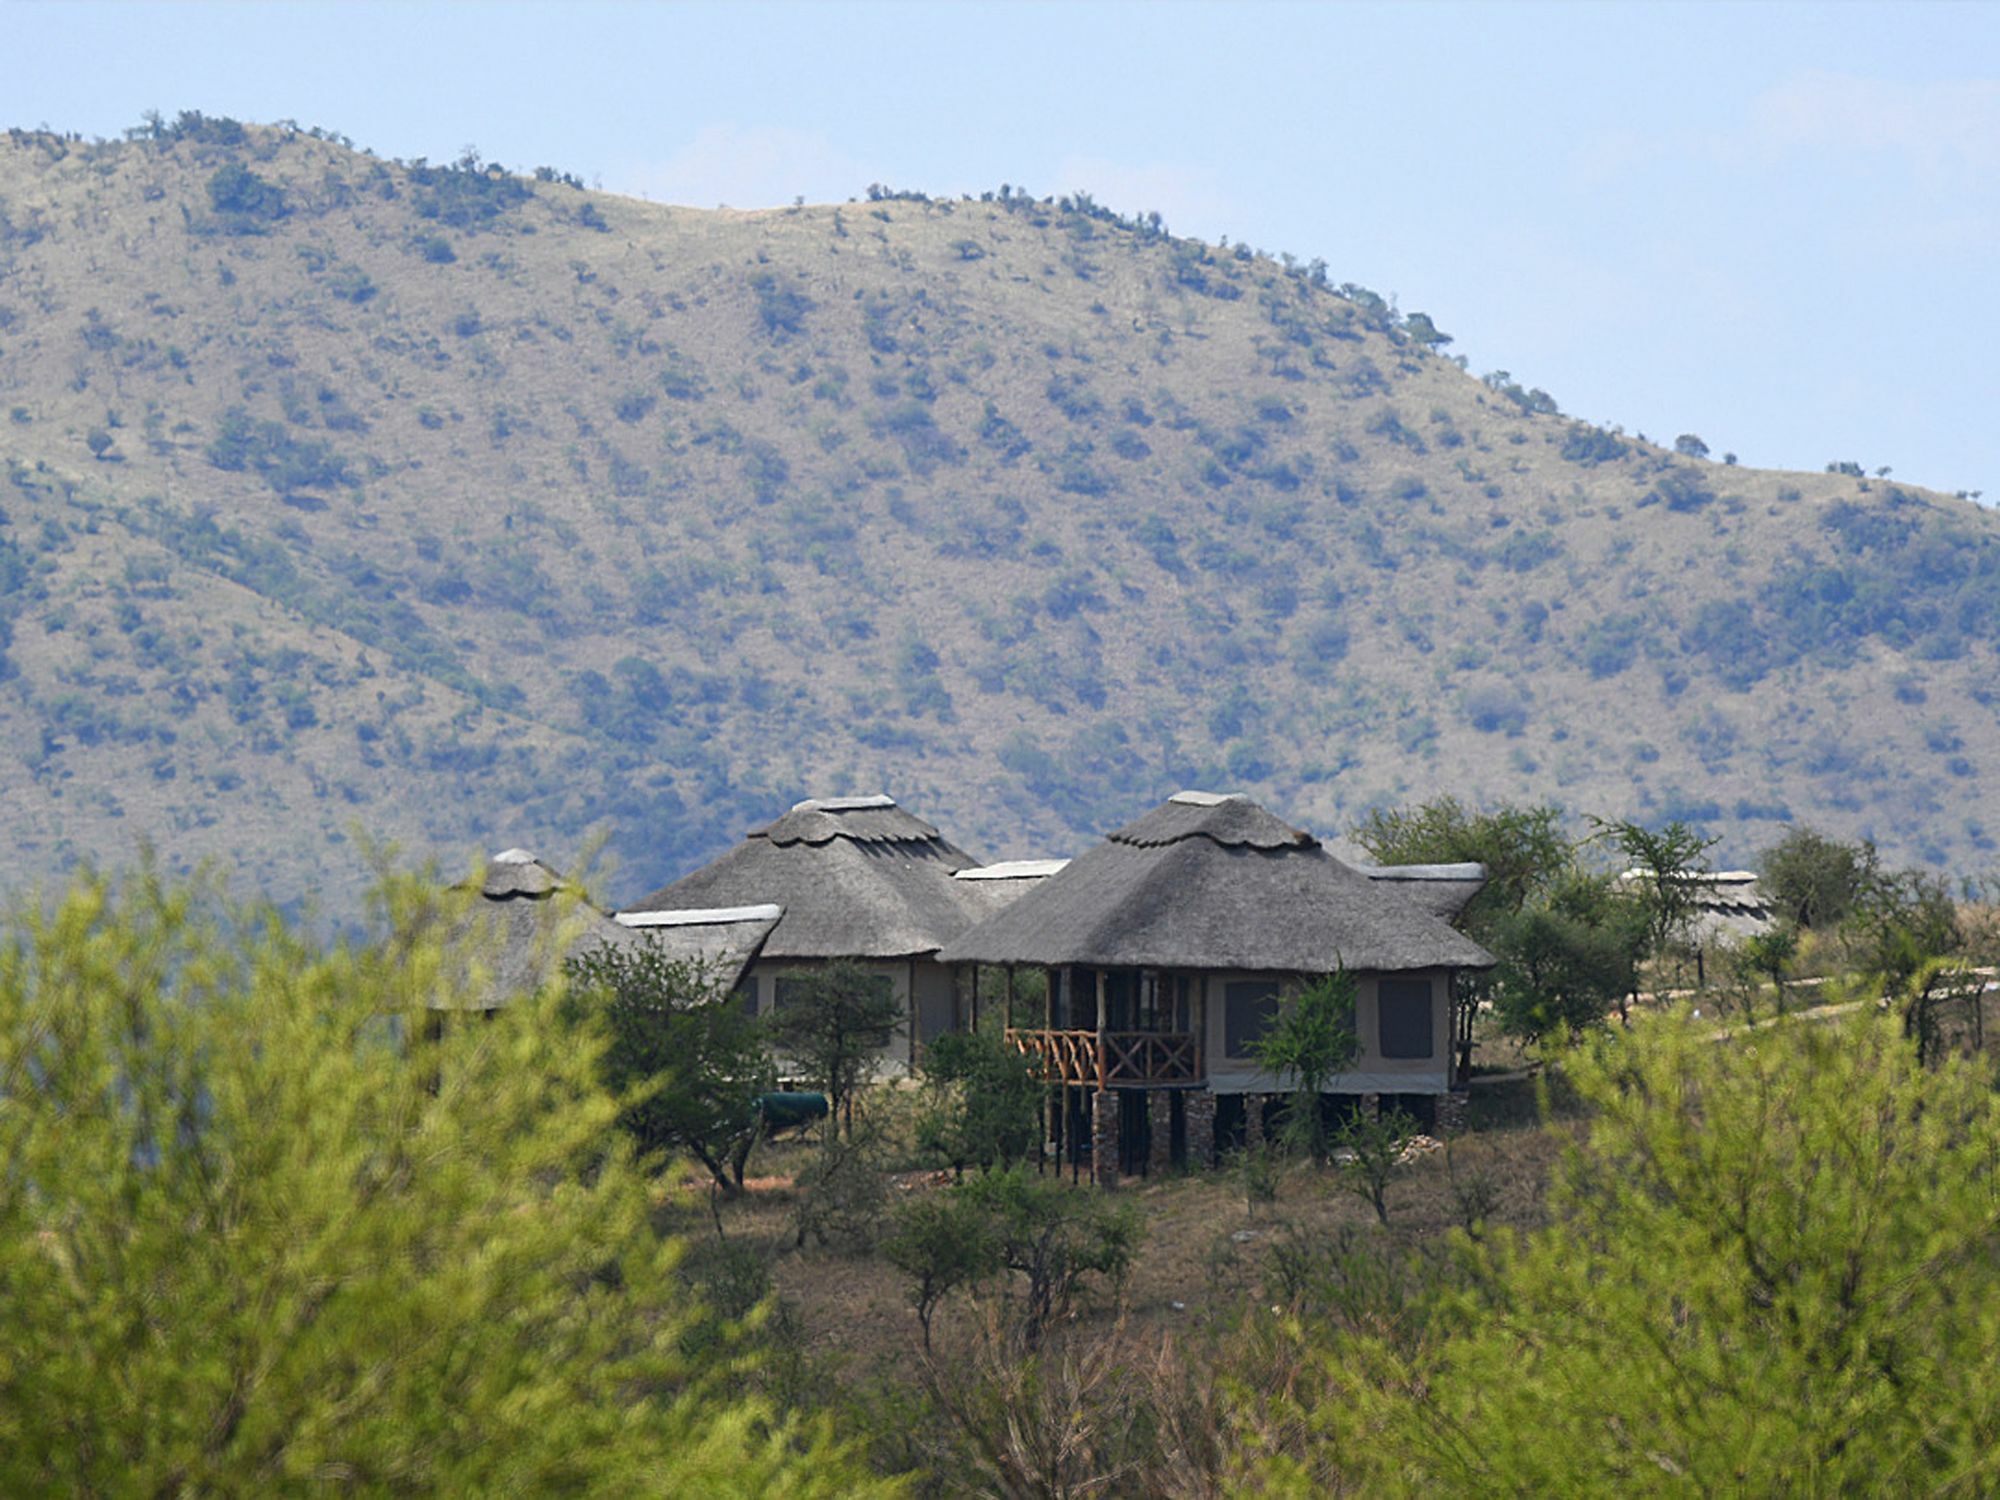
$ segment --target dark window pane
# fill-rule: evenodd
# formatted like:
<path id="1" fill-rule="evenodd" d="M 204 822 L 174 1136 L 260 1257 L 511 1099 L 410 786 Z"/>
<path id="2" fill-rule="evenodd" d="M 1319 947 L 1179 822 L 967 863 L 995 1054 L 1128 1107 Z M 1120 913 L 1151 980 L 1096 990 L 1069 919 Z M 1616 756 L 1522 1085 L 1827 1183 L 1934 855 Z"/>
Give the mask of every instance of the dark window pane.
<path id="1" fill-rule="evenodd" d="M 1430 980 L 1386 979 L 1377 982 L 1380 1052 L 1385 1059 L 1430 1059 L 1434 1054 L 1432 985 Z"/>
<path id="2" fill-rule="evenodd" d="M 1270 981 L 1247 981 L 1225 984 L 1225 1055 L 1231 1058 L 1251 1057 L 1250 1047 L 1262 1034 L 1277 1009 L 1279 985 Z"/>

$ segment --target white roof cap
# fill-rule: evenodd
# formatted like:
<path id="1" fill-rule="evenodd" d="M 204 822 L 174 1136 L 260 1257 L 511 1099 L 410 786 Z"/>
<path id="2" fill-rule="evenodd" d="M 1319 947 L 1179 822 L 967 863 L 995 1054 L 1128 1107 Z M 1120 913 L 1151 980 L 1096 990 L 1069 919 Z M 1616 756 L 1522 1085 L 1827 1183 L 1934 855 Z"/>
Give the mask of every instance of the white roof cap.
<path id="1" fill-rule="evenodd" d="M 1372 880 L 1383 881 L 1458 881 L 1483 880 L 1487 873 L 1482 863 L 1464 863 L 1418 864 L 1390 866 L 1362 866 L 1360 870 Z"/>
<path id="2" fill-rule="evenodd" d="M 958 870 L 953 873 L 953 878 L 960 880 L 1000 880 L 1045 878 L 1058 872 L 1069 863 L 1068 859 L 1028 859 L 996 862 L 989 865 Z"/>
<path id="3" fill-rule="evenodd" d="M 537 858 L 532 852 L 522 848 L 515 847 L 498 852 L 491 857 L 491 863 L 511 865 L 523 865 L 537 863 Z"/>
<path id="4" fill-rule="evenodd" d="M 1235 800 L 1242 800 L 1242 793 L 1219 793 L 1197 790 L 1183 790 L 1175 793 L 1168 799 L 1171 803 L 1203 807 L 1211 807 Z"/>
<path id="5" fill-rule="evenodd" d="M 784 908 L 775 904 L 760 904 L 736 907 L 619 912 L 614 919 L 622 925 L 633 928 L 721 925 L 757 921 L 775 921 L 782 917 Z"/>
<path id="6" fill-rule="evenodd" d="M 792 811 L 817 811 L 836 812 L 856 810 L 894 808 L 897 804 L 893 798 L 885 794 L 876 793 L 856 796 L 806 799 L 794 804 Z"/>

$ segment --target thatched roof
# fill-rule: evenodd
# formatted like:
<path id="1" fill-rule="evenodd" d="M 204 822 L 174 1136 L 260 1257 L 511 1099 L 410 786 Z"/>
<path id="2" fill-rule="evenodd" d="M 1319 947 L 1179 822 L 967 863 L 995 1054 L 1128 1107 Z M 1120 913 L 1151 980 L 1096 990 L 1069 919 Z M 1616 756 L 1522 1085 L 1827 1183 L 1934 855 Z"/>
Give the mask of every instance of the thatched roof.
<path id="1" fill-rule="evenodd" d="M 1372 881 L 1413 901 L 1432 915 L 1448 922 L 1456 919 L 1466 906 L 1487 884 L 1486 868 L 1478 863 L 1455 863 L 1384 866 L 1362 865 L 1356 867 Z"/>
<path id="2" fill-rule="evenodd" d="M 701 964 L 716 983 L 732 989 L 755 958 L 784 913 L 777 905 L 763 904 L 738 907 L 619 912 L 615 920 L 668 958 Z"/>
<path id="3" fill-rule="evenodd" d="M 1489 967 L 1493 960 L 1484 950 L 1418 905 L 1327 854 L 1316 839 L 1240 796 L 1181 792 L 1075 860 L 942 951 L 944 961 L 1318 973 L 1334 970 L 1397 971 L 1442 967 Z"/>
<path id="4" fill-rule="evenodd" d="M 1700 945 L 1719 940 L 1736 941 L 1768 931 L 1776 922 L 1774 908 L 1759 887 L 1757 873 L 1747 870 L 1701 871 L 1690 876 L 1695 911 L 1689 926 L 1689 937 Z M 1620 888 L 1629 890 L 1642 889 L 1653 879 L 1647 870 L 1634 868 L 1623 872 L 1616 881 Z"/>
<path id="5" fill-rule="evenodd" d="M 963 887 L 962 895 L 976 910 L 975 921 L 982 921 L 1006 908 L 1067 865 L 1067 859 L 1023 859 L 967 868 L 953 872 L 953 881 Z"/>
<path id="6" fill-rule="evenodd" d="M 772 959 L 885 958 L 928 956 L 990 911 L 976 884 L 954 882 L 952 875 L 979 862 L 943 838 L 936 827 L 878 796 L 805 800 L 713 862 L 631 905 L 623 917 L 679 908 L 775 904 L 783 913 L 765 940 L 761 956 Z"/>
<path id="7" fill-rule="evenodd" d="M 537 990 L 555 978 L 564 957 L 603 946 L 626 947 L 639 938 L 587 901 L 558 871 L 518 847 L 493 855 L 480 878 L 453 889 L 469 902 L 453 935 L 455 949 L 467 962 L 454 990 L 429 997 L 431 1008 L 490 1010 Z"/>

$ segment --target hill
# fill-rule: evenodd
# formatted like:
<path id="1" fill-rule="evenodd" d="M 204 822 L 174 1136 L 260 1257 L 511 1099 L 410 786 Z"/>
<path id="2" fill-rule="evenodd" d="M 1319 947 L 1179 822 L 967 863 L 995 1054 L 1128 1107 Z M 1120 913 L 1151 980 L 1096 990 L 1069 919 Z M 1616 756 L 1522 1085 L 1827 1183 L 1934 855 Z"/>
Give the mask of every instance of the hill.
<path id="1" fill-rule="evenodd" d="M 0 142 L 0 630 L 0 825 L 23 879 L 87 858 L 122 863 L 144 836 L 174 864 L 214 855 L 257 886 L 347 910 L 367 872 L 355 828 L 464 865 L 478 848 L 525 842 L 559 860 L 607 829 L 617 898 L 657 885 L 806 792 L 890 788 L 988 857 L 1069 850 L 1180 784 L 1229 785 L 1329 834 L 1374 807 L 1440 792 L 1703 823 L 1742 859 L 1798 818 L 1936 866 L 1983 867 L 2000 824 L 2000 528 L 1979 506 L 1860 475 L 1756 472 L 1567 420 L 1544 393 L 1459 368 L 1434 324 L 1311 266 L 1172 237 L 1156 221 L 1010 191 L 956 202 L 874 191 L 866 203 L 745 213 L 667 207 L 591 193 L 557 173 L 383 162 L 325 134 L 185 116 L 108 144 L 15 130 Z"/>

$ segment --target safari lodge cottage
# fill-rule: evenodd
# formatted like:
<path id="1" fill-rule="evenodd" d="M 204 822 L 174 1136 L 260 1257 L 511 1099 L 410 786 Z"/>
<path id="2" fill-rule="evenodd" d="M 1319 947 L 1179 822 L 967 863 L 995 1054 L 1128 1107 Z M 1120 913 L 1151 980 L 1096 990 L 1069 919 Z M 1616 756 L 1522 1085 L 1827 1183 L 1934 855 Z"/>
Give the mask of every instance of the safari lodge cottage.
<path id="1" fill-rule="evenodd" d="M 1288 1082 L 1260 1069 L 1252 1046 L 1287 995 L 1338 969 L 1356 977 L 1359 1054 L 1351 1070 L 1331 1080 L 1327 1107 L 1359 1107 L 1392 1098 L 1424 1113 L 1458 1081 L 1453 990 L 1457 972 L 1491 967 L 1494 959 L 1435 912 L 1456 910 L 1484 874 L 1475 866 L 1408 871 L 1355 869 L 1245 797 L 1183 791 L 1060 869 L 939 951 L 942 963 L 1002 967 L 1013 995 L 1024 968 L 1037 975 L 1042 1024 L 1009 1026 L 1008 1039 L 1041 1059 L 1052 1093 L 1049 1136 L 1067 1163 L 1103 1182 L 1177 1162 L 1207 1164 L 1219 1149 L 1260 1138 Z"/>
<path id="2" fill-rule="evenodd" d="M 618 913 L 618 923 L 664 935 L 756 925 L 764 930 L 739 984 L 754 1014 L 769 1015 L 785 1005 L 798 972 L 843 959 L 858 962 L 901 1002 L 903 1022 L 882 1040 L 877 1073 L 893 1077 L 913 1071 L 920 1045 L 958 1024 L 954 972 L 938 961 L 938 951 L 1031 882 L 1022 879 L 958 880 L 956 874 L 978 870 L 978 861 L 885 795 L 802 800 L 770 825 L 753 831 L 730 852 Z"/>

